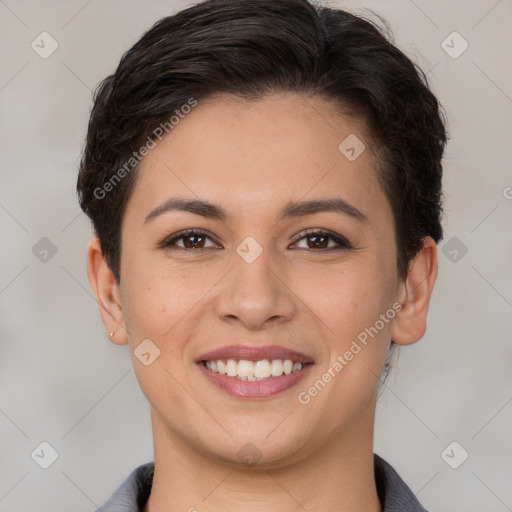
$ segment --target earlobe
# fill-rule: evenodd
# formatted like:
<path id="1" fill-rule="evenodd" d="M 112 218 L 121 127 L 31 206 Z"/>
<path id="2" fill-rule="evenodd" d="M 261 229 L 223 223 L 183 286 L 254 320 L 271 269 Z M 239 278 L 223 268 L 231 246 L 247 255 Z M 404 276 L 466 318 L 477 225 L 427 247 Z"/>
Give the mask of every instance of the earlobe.
<path id="1" fill-rule="evenodd" d="M 128 339 L 126 330 L 119 286 L 112 271 L 107 264 L 100 245 L 99 239 L 95 236 L 89 243 L 87 249 L 87 272 L 90 285 L 95 295 L 98 304 L 101 317 L 111 341 L 116 344 L 120 345 L 124 345 L 128 343 Z"/>
<path id="2" fill-rule="evenodd" d="M 419 340 L 424 335 L 426 328 L 426 319 L 430 300 L 438 270 L 437 249 L 435 241 L 430 237 L 425 237 L 423 241 L 423 246 L 410 264 L 408 274 L 404 281 L 400 284 L 399 299 L 402 308 L 395 318 L 390 338 L 398 345 L 409 345 Z"/>

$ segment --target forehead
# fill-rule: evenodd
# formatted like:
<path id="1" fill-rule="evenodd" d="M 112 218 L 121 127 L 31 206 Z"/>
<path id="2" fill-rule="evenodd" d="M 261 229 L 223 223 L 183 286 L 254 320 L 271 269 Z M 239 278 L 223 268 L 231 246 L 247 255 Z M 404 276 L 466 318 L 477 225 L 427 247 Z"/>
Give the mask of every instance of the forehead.
<path id="1" fill-rule="evenodd" d="M 141 162 L 133 195 L 152 208 L 172 195 L 178 195 L 206 199 L 224 205 L 225 209 L 235 211 L 238 217 L 260 215 L 274 207 L 279 208 L 289 200 L 342 196 L 356 204 L 359 209 L 368 210 L 380 205 L 386 210 L 386 201 L 378 183 L 372 141 L 367 138 L 359 121 L 342 114 L 335 104 L 318 97 L 308 97 L 292 93 L 271 95 L 257 100 L 247 101 L 228 96 L 218 96 L 198 103 Z"/>

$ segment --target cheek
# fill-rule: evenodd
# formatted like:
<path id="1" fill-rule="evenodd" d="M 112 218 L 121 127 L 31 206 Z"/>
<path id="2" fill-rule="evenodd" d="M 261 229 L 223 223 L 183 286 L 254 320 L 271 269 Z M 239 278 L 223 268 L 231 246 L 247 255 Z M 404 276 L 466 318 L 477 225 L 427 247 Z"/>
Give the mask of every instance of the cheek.
<path id="1" fill-rule="evenodd" d="M 325 324 L 327 334 L 334 339 L 336 344 L 341 348 L 366 328 L 372 326 L 383 312 L 384 314 L 391 307 L 393 296 L 392 292 L 393 284 L 387 269 L 376 262 L 377 258 L 368 256 L 339 265 L 333 265 L 328 268 L 318 269 L 305 275 L 296 276 L 295 286 L 298 291 L 298 296 L 302 298 L 312 313 Z"/>
<path id="2" fill-rule="evenodd" d="M 198 315 L 201 297 L 213 286 L 211 279 L 203 280 L 199 276 L 148 264 L 137 268 L 126 265 L 127 271 L 125 302 L 125 317 L 129 335 L 129 342 L 132 361 L 139 384 L 148 401 L 159 410 L 164 403 L 170 414 L 177 414 L 187 408 L 187 394 L 183 394 L 180 386 L 176 382 L 185 382 L 187 377 L 186 358 L 186 350 L 187 344 L 199 319 Z M 137 359 L 135 351 L 141 341 L 150 339 L 160 350 L 158 357 L 147 367 Z"/>
<path id="3" fill-rule="evenodd" d="M 145 263 L 126 260 L 125 313 L 125 318 L 132 342 L 137 344 L 140 339 L 148 338 L 153 340 L 161 346 L 171 351 L 177 350 L 181 344 L 180 340 L 186 338 L 186 333 L 192 329 L 197 320 L 196 315 L 201 309 L 201 305 L 207 298 L 208 292 L 212 290 L 222 276 L 214 267 L 194 268 L 190 266 L 185 270 L 165 261 L 145 261 Z"/>
<path id="4" fill-rule="evenodd" d="M 125 316 L 128 328 L 132 337 L 149 337 L 150 339 L 161 340 L 177 321 L 184 316 L 195 294 L 194 289 L 187 285 L 189 281 L 186 276 L 178 273 L 166 273 L 159 269 L 152 268 L 145 272 L 138 271 L 130 273 L 128 285 L 129 292 L 126 296 Z"/>

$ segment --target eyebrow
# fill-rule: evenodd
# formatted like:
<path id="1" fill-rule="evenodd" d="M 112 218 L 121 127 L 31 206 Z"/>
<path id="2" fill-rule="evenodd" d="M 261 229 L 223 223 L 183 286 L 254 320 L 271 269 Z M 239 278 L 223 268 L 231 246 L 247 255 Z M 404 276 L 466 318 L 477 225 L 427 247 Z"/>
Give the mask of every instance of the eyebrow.
<path id="1" fill-rule="evenodd" d="M 350 217 L 360 222 L 367 223 L 368 217 L 358 209 L 341 198 L 332 198 L 330 199 L 321 199 L 305 201 L 289 202 L 280 210 L 280 219 L 304 216 L 321 212 L 333 212 Z M 229 219 L 230 215 L 227 210 L 222 207 L 203 200 L 188 199 L 177 197 L 172 197 L 162 204 L 153 210 L 145 217 L 144 224 L 167 212 L 174 211 L 186 211 L 207 218 L 225 221 Z"/>

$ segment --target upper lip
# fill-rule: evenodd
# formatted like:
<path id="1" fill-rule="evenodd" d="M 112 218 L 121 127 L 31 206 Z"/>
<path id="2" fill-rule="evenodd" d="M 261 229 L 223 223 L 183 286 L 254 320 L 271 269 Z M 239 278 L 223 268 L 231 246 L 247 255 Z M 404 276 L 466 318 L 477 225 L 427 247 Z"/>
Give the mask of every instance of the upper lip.
<path id="1" fill-rule="evenodd" d="M 201 355 L 196 359 L 196 363 L 203 361 L 221 360 L 230 359 L 239 360 L 258 361 L 266 359 L 270 360 L 275 359 L 289 359 L 295 362 L 310 363 L 314 362 L 311 358 L 301 353 L 282 346 L 274 345 L 264 346 L 234 345 L 230 345 L 215 349 Z"/>

